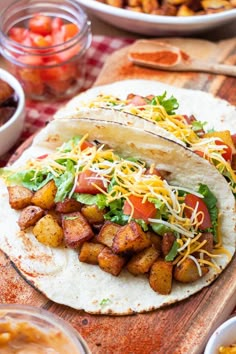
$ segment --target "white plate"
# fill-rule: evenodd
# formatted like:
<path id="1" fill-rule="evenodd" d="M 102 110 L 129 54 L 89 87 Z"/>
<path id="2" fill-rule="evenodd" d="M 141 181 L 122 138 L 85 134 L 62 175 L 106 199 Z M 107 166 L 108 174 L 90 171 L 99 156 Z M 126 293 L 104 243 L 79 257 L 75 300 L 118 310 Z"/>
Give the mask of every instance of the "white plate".
<path id="1" fill-rule="evenodd" d="M 184 17 L 164 16 L 146 14 L 122 9 L 101 3 L 95 0 L 77 0 L 78 3 L 93 14 L 106 22 L 125 30 L 151 36 L 174 35 L 188 35 L 209 30 L 213 28 L 221 26 L 234 20 L 236 21 L 236 9 L 226 11 L 214 14 Z"/>

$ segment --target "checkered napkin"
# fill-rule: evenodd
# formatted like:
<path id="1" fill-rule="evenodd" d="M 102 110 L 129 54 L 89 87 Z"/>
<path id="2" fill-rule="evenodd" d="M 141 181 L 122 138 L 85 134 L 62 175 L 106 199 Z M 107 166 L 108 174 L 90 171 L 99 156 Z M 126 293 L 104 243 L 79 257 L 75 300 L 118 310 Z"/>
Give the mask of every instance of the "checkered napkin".
<path id="1" fill-rule="evenodd" d="M 108 56 L 115 51 L 133 42 L 133 39 L 124 38 L 120 38 L 101 36 L 94 36 L 92 42 L 91 46 L 88 51 L 87 56 L 86 75 L 84 85 L 82 90 L 86 90 L 92 86 Z M 47 122 L 51 120 L 54 114 L 60 107 L 66 103 L 66 101 L 60 102 L 43 102 L 27 101 L 26 106 L 26 118 L 24 127 L 23 132 L 19 140 L 13 148 L 7 154 L 3 155 L 0 154 L 0 167 L 5 166 L 8 160 L 17 148 L 22 143 L 33 134 L 37 132 L 40 128 L 44 127 Z"/>

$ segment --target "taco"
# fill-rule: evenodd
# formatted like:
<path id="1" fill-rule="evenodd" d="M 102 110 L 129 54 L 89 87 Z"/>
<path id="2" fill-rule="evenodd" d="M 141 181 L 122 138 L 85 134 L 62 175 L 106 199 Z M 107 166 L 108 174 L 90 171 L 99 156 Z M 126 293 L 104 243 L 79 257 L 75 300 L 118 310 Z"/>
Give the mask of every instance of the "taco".
<path id="1" fill-rule="evenodd" d="M 116 120 L 125 124 L 134 125 L 147 130 L 154 131 L 158 134 L 178 142 L 190 149 L 213 164 L 229 183 L 234 194 L 236 197 L 236 151 L 235 146 L 236 138 L 235 129 L 236 109 L 225 101 L 215 98 L 211 95 L 203 92 L 175 88 L 167 85 L 150 81 L 138 80 L 129 80 L 98 88 L 91 89 L 75 98 L 64 108 L 56 114 L 56 118 L 64 117 L 84 117 L 108 120 Z"/>
<path id="2" fill-rule="evenodd" d="M 235 200 L 225 179 L 208 162 L 181 145 L 150 132 L 118 123 L 81 118 L 77 119 L 54 120 L 36 136 L 31 147 L 11 166 L 1 170 L 0 199 L 1 208 L 0 221 L 0 247 L 10 258 L 26 279 L 53 301 L 92 313 L 124 315 L 131 313 L 150 311 L 186 298 L 210 284 L 230 262 L 235 251 Z"/>

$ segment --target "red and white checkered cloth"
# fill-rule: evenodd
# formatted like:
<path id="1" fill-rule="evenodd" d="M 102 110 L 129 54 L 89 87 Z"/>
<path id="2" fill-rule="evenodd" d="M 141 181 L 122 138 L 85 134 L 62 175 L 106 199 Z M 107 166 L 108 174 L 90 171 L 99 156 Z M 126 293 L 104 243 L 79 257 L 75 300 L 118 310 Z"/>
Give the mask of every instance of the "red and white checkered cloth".
<path id="1" fill-rule="evenodd" d="M 88 51 L 87 55 L 86 76 L 84 84 L 82 90 L 86 90 L 92 86 L 100 71 L 108 56 L 115 51 L 133 42 L 133 39 L 124 38 L 120 38 L 101 36 L 94 36 L 92 42 L 91 46 Z M 0 154 L 0 167 L 5 166 L 8 160 L 17 148 L 22 143 L 39 129 L 45 126 L 46 123 L 51 120 L 54 114 L 60 107 L 66 103 L 66 101 L 62 102 L 43 102 L 27 101 L 26 106 L 26 117 L 23 132 L 19 140 L 16 144 L 7 154 L 3 155 Z"/>

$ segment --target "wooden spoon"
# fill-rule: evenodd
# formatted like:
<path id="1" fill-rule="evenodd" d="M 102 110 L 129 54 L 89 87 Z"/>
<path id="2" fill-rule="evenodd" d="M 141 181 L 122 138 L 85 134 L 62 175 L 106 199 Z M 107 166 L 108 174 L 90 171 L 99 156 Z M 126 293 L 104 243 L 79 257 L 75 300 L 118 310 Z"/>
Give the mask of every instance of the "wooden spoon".
<path id="1" fill-rule="evenodd" d="M 128 59 L 137 65 L 157 69 L 172 71 L 194 71 L 205 72 L 228 75 L 229 76 L 236 76 L 236 66 L 223 64 L 211 63 L 192 58 L 186 53 L 179 48 L 162 42 L 147 40 L 137 40 L 131 47 L 128 53 Z"/>

